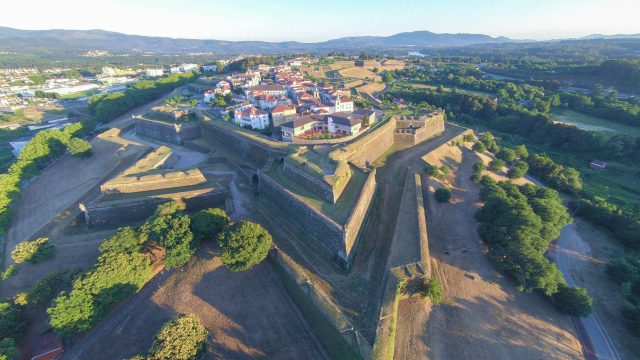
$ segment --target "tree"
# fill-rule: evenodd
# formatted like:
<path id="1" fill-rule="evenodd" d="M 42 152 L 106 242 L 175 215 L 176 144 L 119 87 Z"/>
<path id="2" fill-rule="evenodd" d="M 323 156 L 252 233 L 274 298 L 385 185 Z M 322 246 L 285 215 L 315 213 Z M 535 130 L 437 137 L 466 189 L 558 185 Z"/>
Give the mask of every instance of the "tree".
<path id="1" fill-rule="evenodd" d="M 525 161 L 519 160 L 514 165 L 509 171 L 508 173 L 508 177 L 512 179 L 517 179 L 521 178 L 525 175 L 529 168 L 528 164 Z"/>
<path id="2" fill-rule="evenodd" d="M 517 155 L 520 159 L 524 159 L 528 158 L 529 154 L 529 153 L 525 145 L 524 144 L 517 146 L 515 149 L 515 151 Z"/>
<path id="3" fill-rule="evenodd" d="M 272 237 L 262 226 L 248 221 L 243 220 L 228 228 L 218 236 L 218 243 L 222 251 L 220 259 L 225 266 L 233 271 L 239 271 L 248 270 L 265 259 L 272 244 Z"/>
<path id="4" fill-rule="evenodd" d="M 20 337 L 27 327 L 27 320 L 24 313 L 23 307 L 12 303 L 8 300 L 3 300 L 0 304 L 0 339 L 8 338 L 12 338 L 16 339 Z"/>
<path id="5" fill-rule="evenodd" d="M 139 234 L 142 242 L 152 241 L 164 247 L 166 252 L 163 262 L 167 268 L 179 267 L 187 263 L 195 251 L 193 241 L 193 233 L 191 232 L 190 225 L 191 220 L 189 216 L 183 212 L 179 203 L 173 201 L 159 206 L 151 217 L 141 226 Z"/>
<path id="6" fill-rule="evenodd" d="M 501 159 L 495 159 L 489 163 L 489 169 L 492 171 L 497 172 L 495 173 L 501 172 L 506 165 L 505 161 L 504 161 Z"/>
<path id="7" fill-rule="evenodd" d="M 450 201 L 451 197 L 451 190 L 447 188 L 440 188 L 435 191 L 434 195 L 436 200 L 440 203 L 445 203 Z"/>
<path id="8" fill-rule="evenodd" d="M 13 360 L 17 359 L 20 354 L 19 348 L 17 347 L 13 338 L 5 338 L 0 341 L 0 360 Z"/>
<path id="9" fill-rule="evenodd" d="M 136 231 L 130 227 L 120 228 L 112 237 L 102 243 L 99 250 L 103 253 L 107 253 L 111 252 L 116 253 L 122 253 L 133 254 L 142 251 L 142 243 Z"/>
<path id="10" fill-rule="evenodd" d="M 88 157 L 92 155 L 92 145 L 88 142 L 84 140 L 77 138 L 72 138 L 67 144 L 67 150 L 70 155 L 78 157 Z"/>
<path id="11" fill-rule="evenodd" d="M 183 360 L 200 359 L 206 350 L 206 346 L 208 333 L 197 317 L 192 314 L 176 316 L 162 327 L 156 335 L 148 357 L 149 360 Z"/>
<path id="12" fill-rule="evenodd" d="M 210 208 L 208 209 L 202 210 L 191 217 L 191 229 L 196 240 L 199 241 L 214 239 L 217 234 L 224 229 L 224 226 L 231 220 L 224 210 L 217 208 Z"/>
<path id="13" fill-rule="evenodd" d="M 387 84 L 392 82 L 394 80 L 394 76 L 393 76 L 392 72 L 388 71 L 385 71 L 382 75 L 382 81 Z"/>
<path id="14" fill-rule="evenodd" d="M 34 240 L 22 242 L 16 246 L 11 255 L 14 261 L 19 264 L 25 262 L 37 263 L 45 261 L 54 256 L 54 246 L 50 244 L 48 238 L 39 238 Z"/>
<path id="15" fill-rule="evenodd" d="M 483 153 L 488 150 L 487 149 L 483 142 L 479 142 L 481 141 L 477 142 L 473 145 L 473 150 L 480 153 Z"/>
<path id="16" fill-rule="evenodd" d="M 516 151 L 505 147 L 504 147 L 498 152 L 497 157 L 503 160 L 507 163 L 509 164 L 514 162 L 518 157 Z"/>
<path id="17" fill-rule="evenodd" d="M 569 287 L 565 285 L 561 285 L 558 290 L 558 292 L 554 294 L 553 298 L 556 306 L 560 311 L 573 316 L 585 317 L 591 314 L 593 310 L 592 299 L 585 289 L 577 287 Z"/>

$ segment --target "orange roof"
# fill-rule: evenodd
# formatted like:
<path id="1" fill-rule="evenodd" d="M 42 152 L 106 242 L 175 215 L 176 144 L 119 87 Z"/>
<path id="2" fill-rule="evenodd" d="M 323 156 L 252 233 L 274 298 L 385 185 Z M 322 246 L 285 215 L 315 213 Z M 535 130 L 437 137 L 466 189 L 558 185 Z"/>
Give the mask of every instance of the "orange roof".
<path id="1" fill-rule="evenodd" d="M 272 114 L 275 113 L 279 113 L 284 112 L 290 110 L 295 110 L 295 107 L 291 106 L 287 106 L 282 104 L 278 104 L 271 110 Z"/>

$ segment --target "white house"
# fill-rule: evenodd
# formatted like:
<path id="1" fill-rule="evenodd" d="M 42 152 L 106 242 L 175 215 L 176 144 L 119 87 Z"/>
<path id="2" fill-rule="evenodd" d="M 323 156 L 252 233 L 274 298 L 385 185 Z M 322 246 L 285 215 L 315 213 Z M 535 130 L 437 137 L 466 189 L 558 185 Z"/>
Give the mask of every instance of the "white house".
<path id="1" fill-rule="evenodd" d="M 164 70 L 162 69 L 155 69 L 149 68 L 145 70 L 145 73 L 147 77 L 159 77 L 164 75 Z"/>
<path id="2" fill-rule="evenodd" d="M 254 129 L 258 129 L 262 130 L 269 127 L 269 117 L 267 112 L 263 110 L 256 108 L 252 107 L 245 110 L 236 110 L 234 114 L 234 122 L 239 125 L 245 127 L 249 126 Z"/>
<path id="3" fill-rule="evenodd" d="M 217 72 L 217 65 L 215 64 L 212 64 L 208 65 L 203 65 L 203 72 L 213 72 L 213 73 Z"/>

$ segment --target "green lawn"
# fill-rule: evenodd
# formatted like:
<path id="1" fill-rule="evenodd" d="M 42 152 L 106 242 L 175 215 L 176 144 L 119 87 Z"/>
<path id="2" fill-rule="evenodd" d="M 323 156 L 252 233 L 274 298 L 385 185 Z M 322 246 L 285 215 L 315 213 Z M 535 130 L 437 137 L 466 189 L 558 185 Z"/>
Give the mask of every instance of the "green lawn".
<path id="1" fill-rule="evenodd" d="M 632 135 L 635 137 L 640 137 L 640 127 L 635 127 L 587 115 L 570 110 L 561 108 L 557 108 L 552 110 L 551 114 L 556 121 L 575 126 L 581 129 L 585 130 L 601 132 L 605 135 L 628 134 Z"/>
<path id="2" fill-rule="evenodd" d="M 334 204 L 326 201 L 310 191 L 302 185 L 286 176 L 283 171 L 283 163 L 276 163 L 268 173 L 268 175 L 292 192 L 311 207 L 323 213 L 335 221 L 340 224 L 344 224 L 355 204 L 366 179 L 367 174 L 356 167 L 351 166 L 352 175 L 346 187 L 338 201 Z"/>

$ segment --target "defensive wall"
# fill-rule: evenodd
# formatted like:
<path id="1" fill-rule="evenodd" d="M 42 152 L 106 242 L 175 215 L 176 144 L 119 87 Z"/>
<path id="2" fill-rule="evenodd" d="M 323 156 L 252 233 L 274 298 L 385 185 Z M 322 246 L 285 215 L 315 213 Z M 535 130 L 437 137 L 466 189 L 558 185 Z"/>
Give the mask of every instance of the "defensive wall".
<path id="1" fill-rule="evenodd" d="M 144 136 L 162 141 L 180 145 L 184 144 L 185 140 L 191 140 L 197 138 L 201 135 L 201 130 L 197 123 L 189 124 L 180 124 L 170 123 L 137 117 L 135 120 L 135 124 L 136 134 Z"/>
<path id="2" fill-rule="evenodd" d="M 336 255 L 349 266 L 361 228 L 368 211 L 377 186 L 375 178 L 376 172 L 374 168 L 367 176 L 362 189 L 344 224 L 340 224 L 309 205 L 285 187 L 262 171 L 259 172 L 259 179 L 260 193 L 280 208 L 285 210 L 292 219 L 307 231 L 310 236 L 323 245 L 332 253 Z"/>
<path id="3" fill-rule="evenodd" d="M 223 188 L 207 188 L 203 189 L 178 192 L 170 194 L 164 194 L 160 196 L 151 196 L 147 197 L 143 196 L 129 199 L 110 201 L 102 201 L 103 194 L 90 203 L 79 205 L 84 214 L 86 223 L 90 227 L 98 227 L 119 226 L 123 224 L 129 224 L 143 221 L 153 214 L 158 205 L 172 201 L 178 201 L 184 203 L 187 211 L 192 212 L 211 207 L 223 206 L 227 197 L 227 190 Z"/>
<path id="4" fill-rule="evenodd" d="M 322 179 L 312 176 L 297 166 L 285 160 L 283 166 L 283 170 L 284 174 L 307 188 L 328 202 L 335 203 L 344 189 L 344 187 L 340 188 L 335 188 Z"/>
<path id="5" fill-rule="evenodd" d="M 195 185 L 205 183 L 206 179 L 199 169 L 192 169 L 188 170 L 163 171 L 157 174 L 133 174 L 125 176 L 120 176 L 106 182 L 100 187 L 102 193 L 134 193 L 164 189 L 169 189 Z"/>

